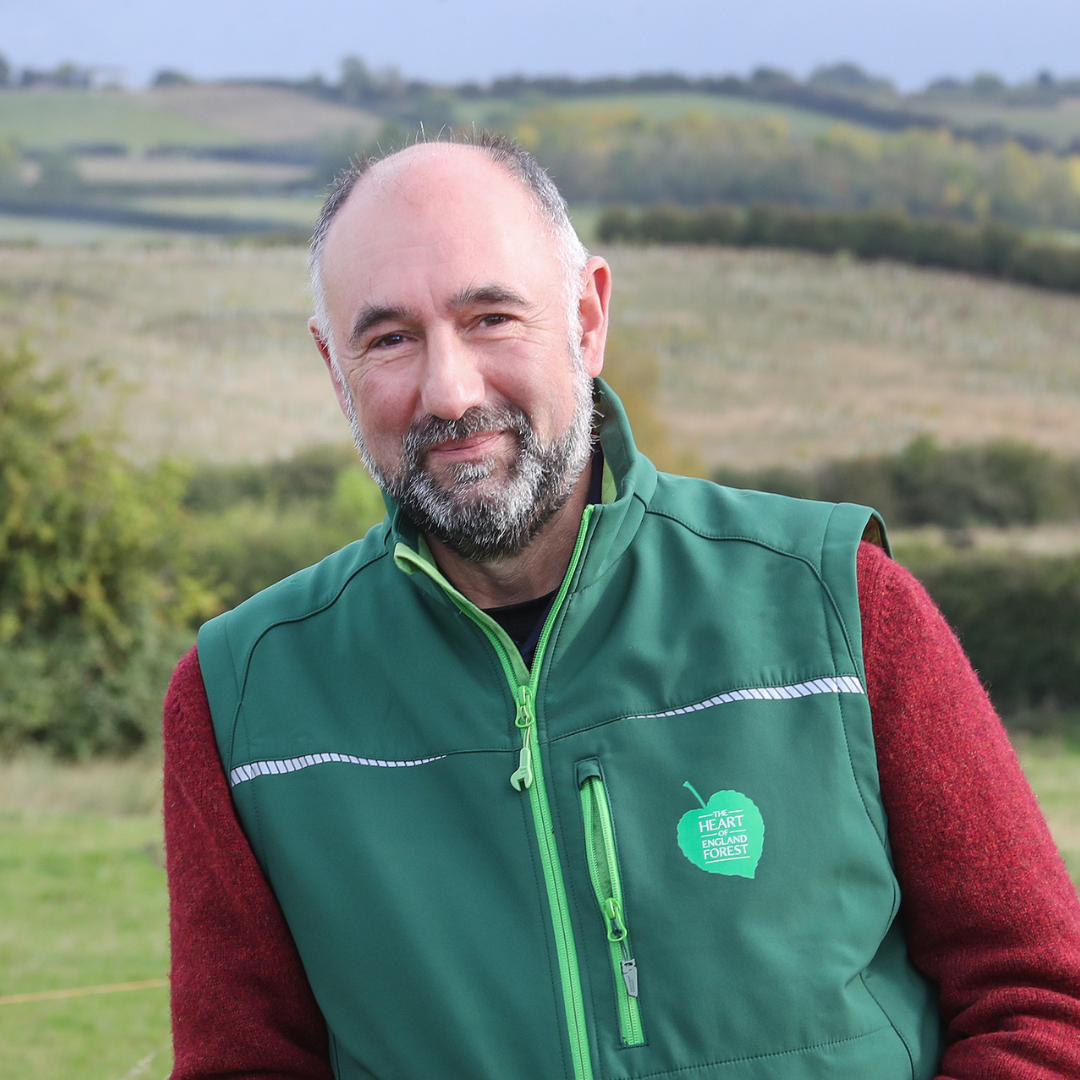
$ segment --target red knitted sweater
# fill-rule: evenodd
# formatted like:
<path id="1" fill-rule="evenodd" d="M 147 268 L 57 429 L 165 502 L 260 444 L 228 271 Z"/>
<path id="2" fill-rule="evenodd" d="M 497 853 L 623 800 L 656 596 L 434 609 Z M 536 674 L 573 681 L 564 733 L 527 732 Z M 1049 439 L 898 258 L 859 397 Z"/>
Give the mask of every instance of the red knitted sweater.
<path id="1" fill-rule="evenodd" d="M 1080 904 L 1005 733 L 953 634 L 919 583 L 876 548 L 864 543 L 858 555 L 858 579 L 866 672 L 884 801 L 911 959 L 940 989 L 940 1009 L 947 1040 L 940 1076 L 957 1080 L 1080 1080 Z M 174 1080 L 207 1080 L 211 1077 L 331 1080 L 327 1033 L 286 924 L 237 822 L 215 745 L 207 699 L 194 648 L 177 667 L 165 703 L 165 824 L 171 904 Z"/>

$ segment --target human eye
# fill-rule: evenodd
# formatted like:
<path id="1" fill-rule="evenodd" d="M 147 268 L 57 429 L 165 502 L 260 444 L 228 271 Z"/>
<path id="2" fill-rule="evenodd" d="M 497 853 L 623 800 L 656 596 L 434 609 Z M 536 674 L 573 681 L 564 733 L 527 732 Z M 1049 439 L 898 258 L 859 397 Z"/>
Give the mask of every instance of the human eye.
<path id="1" fill-rule="evenodd" d="M 482 316 L 479 321 L 480 326 L 485 327 L 495 327 L 500 326 L 510 321 L 510 316 L 504 313 L 489 313 Z"/>
<path id="2" fill-rule="evenodd" d="M 392 349 L 403 344 L 406 340 L 405 334 L 399 331 L 394 331 L 380 335 L 372 340 L 368 347 L 368 351 L 382 349 Z"/>

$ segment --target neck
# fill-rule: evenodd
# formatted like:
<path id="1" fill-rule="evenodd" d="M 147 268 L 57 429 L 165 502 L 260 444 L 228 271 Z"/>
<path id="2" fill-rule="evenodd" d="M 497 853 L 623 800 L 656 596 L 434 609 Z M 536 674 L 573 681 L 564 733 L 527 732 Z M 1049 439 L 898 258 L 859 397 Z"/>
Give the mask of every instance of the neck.
<path id="1" fill-rule="evenodd" d="M 428 546 L 439 569 L 463 595 L 480 608 L 499 607 L 537 598 L 558 588 L 569 566 L 589 493 L 591 468 L 586 467 L 567 501 L 519 555 L 503 560 L 479 563 L 463 558 L 435 538 L 425 535 Z"/>

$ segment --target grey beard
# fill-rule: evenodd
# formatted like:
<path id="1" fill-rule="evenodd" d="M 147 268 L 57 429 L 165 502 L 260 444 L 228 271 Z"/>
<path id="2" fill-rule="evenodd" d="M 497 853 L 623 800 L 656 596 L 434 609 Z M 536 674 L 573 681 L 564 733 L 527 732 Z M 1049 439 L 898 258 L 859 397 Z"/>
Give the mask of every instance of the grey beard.
<path id="1" fill-rule="evenodd" d="M 592 381 L 581 370 L 574 415 L 566 434 L 548 444 L 540 443 L 525 412 L 517 406 L 473 407 L 457 420 L 445 420 L 430 415 L 414 422 L 403 439 L 401 466 L 390 476 L 371 459 L 359 434 L 359 425 L 350 417 L 358 450 L 375 480 L 400 506 L 421 532 L 434 537 L 460 556 L 473 562 L 493 562 L 518 556 L 566 502 L 589 461 L 592 443 Z M 426 453 L 441 441 L 462 439 L 486 429 L 511 432 L 517 442 L 517 452 L 507 467 L 507 476 L 496 488 L 481 490 L 498 465 L 493 457 L 454 466 L 445 486 L 426 469 Z"/>

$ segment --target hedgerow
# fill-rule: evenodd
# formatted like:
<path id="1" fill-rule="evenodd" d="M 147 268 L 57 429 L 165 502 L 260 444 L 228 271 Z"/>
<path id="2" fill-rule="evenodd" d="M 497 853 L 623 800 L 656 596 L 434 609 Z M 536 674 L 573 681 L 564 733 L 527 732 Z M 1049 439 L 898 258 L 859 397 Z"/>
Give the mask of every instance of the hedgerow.
<path id="1" fill-rule="evenodd" d="M 1065 291 L 1080 292 L 1080 247 L 1043 240 L 1032 240 L 1018 229 L 994 221 L 981 226 L 912 217 L 898 211 L 838 212 L 760 205 L 744 210 L 728 206 L 712 206 L 698 210 L 672 205 L 659 205 L 638 212 L 622 206 L 606 210 L 597 223 L 597 235 L 602 242 L 661 243 L 787 248 L 826 254 L 846 252 L 863 259 L 890 259 L 918 266 L 943 268 Z"/>

